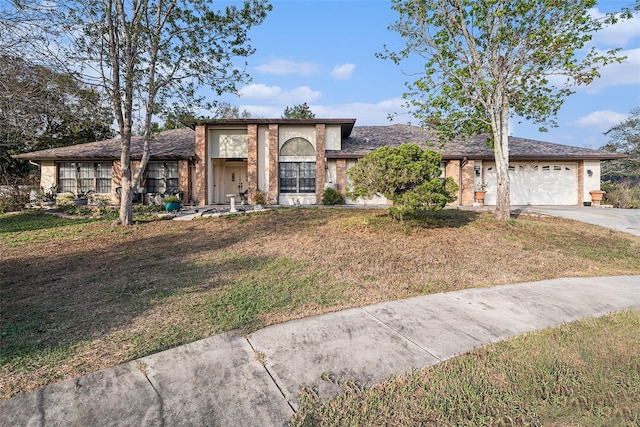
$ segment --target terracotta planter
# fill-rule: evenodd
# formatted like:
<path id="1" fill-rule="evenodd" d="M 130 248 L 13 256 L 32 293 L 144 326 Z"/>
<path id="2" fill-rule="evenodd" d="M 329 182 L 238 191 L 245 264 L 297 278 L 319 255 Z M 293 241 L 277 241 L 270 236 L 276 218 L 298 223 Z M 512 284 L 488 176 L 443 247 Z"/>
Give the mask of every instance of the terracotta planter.
<path id="1" fill-rule="evenodd" d="M 486 191 L 475 191 L 475 198 L 479 205 L 484 205 L 484 201 L 486 193 Z"/>
<path id="2" fill-rule="evenodd" d="M 600 202 L 601 202 L 605 193 L 605 191 L 599 190 L 593 190 L 589 192 L 591 196 L 592 202 L 592 206 L 596 206 L 594 207 L 600 206 Z"/>

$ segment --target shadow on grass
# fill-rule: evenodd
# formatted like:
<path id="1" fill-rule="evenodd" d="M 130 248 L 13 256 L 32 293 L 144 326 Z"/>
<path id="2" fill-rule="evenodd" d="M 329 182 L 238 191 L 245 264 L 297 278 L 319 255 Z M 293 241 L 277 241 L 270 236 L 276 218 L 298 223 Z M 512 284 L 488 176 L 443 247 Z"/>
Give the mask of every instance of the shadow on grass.
<path id="1" fill-rule="evenodd" d="M 66 353 L 76 345 L 92 341 L 112 332 L 127 329 L 154 307 L 175 302 L 174 297 L 186 296 L 179 307 L 169 307 L 200 326 L 179 331 L 175 337 L 160 337 L 164 332 L 153 331 L 149 334 L 158 339 L 156 343 L 136 343 L 141 347 L 132 350 L 135 356 L 164 349 L 199 337 L 193 335 L 220 332 L 224 330 L 256 327 L 259 314 L 275 310 L 287 310 L 310 301 L 321 304 L 337 299 L 333 287 L 317 289 L 321 274 L 308 270 L 306 263 L 286 258 L 241 254 L 228 247 L 251 239 L 259 245 L 265 245 L 279 233 L 288 233 L 299 227 L 313 226 L 319 218 L 318 214 L 300 215 L 275 212 L 255 219 L 244 216 L 184 223 L 168 222 L 140 225 L 132 229 L 112 227 L 105 223 L 101 233 L 92 235 L 88 240 L 58 242 L 51 238 L 44 246 L 65 247 L 57 251 L 30 251 L 10 260 L 0 260 L 3 283 L 0 293 L 0 365 L 11 363 L 30 365 L 29 358 L 40 359 L 42 354 L 53 352 Z M 23 229 L 32 230 L 39 220 L 27 215 Z M 146 330 L 131 339 L 145 341 Z M 172 325 L 179 329 L 185 325 Z"/>
<path id="2" fill-rule="evenodd" d="M 0 235 L 19 232 L 33 231 L 68 226 L 68 225 L 95 222 L 97 219 L 89 218 L 82 218 L 74 219 L 60 218 L 50 214 L 46 214 L 42 212 L 23 212 L 18 214 L 12 214 L 0 215 Z"/>

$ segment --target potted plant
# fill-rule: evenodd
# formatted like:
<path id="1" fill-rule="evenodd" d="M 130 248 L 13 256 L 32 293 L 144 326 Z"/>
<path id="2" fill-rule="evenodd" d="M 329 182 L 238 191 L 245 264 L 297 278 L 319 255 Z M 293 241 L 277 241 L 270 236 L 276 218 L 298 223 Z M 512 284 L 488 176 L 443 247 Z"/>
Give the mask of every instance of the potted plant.
<path id="1" fill-rule="evenodd" d="M 483 206 L 486 193 L 486 184 L 484 183 L 480 183 L 476 188 L 474 195 L 477 202 L 480 206 Z"/>
<path id="2" fill-rule="evenodd" d="M 257 189 L 254 196 L 254 210 L 262 210 L 263 208 L 267 203 L 267 199 L 264 193 L 259 189 Z"/>
<path id="3" fill-rule="evenodd" d="M 592 201 L 592 206 L 596 207 L 600 206 L 600 202 L 601 202 L 605 193 L 605 191 L 599 190 L 592 190 L 588 193 L 590 193 Z"/>
<path id="4" fill-rule="evenodd" d="M 179 211 L 181 207 L 181 202 L 180 198 L 176 195 L 169 195 L 164 197 L 165 210 L 168 212 Z"/>
<path id="5" fill-rule="evenodd" d="M 38 197 L 40 201 L 41 206 L 51 210 L 55 206 L 58 189 L 58 186 L 53 186 L 46 190 L 42 190 Z"/>
<path id="6" fill-rule="evenodd" d="M 89 194 L 93 193 L 92 189 L 87 191 L 78 191 L 78 192 L 74 194 L 74 198 L 73 203 L 76 206 L 84 206 L 88 205 L 88 198 Z"/>

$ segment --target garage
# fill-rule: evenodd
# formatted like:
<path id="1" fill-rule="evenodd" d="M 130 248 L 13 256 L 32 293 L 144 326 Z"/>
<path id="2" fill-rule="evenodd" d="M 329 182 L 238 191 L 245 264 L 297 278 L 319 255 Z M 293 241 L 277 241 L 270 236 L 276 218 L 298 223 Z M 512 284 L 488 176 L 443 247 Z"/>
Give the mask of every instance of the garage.
<path id="1" fill-rule="evenodd" d="M 511 205 L 578 205 L 578 164 L 574 162 L 514 162 L 509 167 Z M 484 163 L 483 168 L 483 174 L 487 192 L 484 204 L 495 205 L 497 197 L 497 175 L 495 163 Z"/>

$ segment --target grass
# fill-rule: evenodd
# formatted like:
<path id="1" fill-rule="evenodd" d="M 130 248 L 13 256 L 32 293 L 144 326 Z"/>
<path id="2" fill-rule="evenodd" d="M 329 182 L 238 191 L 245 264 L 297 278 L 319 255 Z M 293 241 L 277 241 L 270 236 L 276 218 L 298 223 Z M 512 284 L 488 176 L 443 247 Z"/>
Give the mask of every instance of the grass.
<path id="1" fill-rule="evenodd" d="M 640 425 L 640 359 L 637 350 L 640 346 L 640 311 L 630 311 L 573 323 L 534 333 L 478 349 L 435 366 L 390 379 L 365 390 L 351 384 L 343 384 L 341 395 L 324 403 L 310 390 L 305 390 L 301 400 L 302 406 L 290 422 L 291 426 L 359 426 L 364 425 L 407 426 L 634 426 Z"/>
<path id="2" fill-rule="evenodd" d="M 89 219 L 73 220 L 33 213 L 0 216 L 0 396 L 5 398 L 222 332 L 236 329 L 245 334 L 265 326 L 312 315 L 423 294 L 567 276 L 640 274 L 640 238 L 569 220 L 521 216 L 506 224 L 494 221 L 492 214 L 450 209 L 401 223 L 391 221 L 385 211 L 344 209 L 281 209 L 254 214 L 189 221 L 143 221 L 127 228 L 112 226 L 109 220 Z"/>

